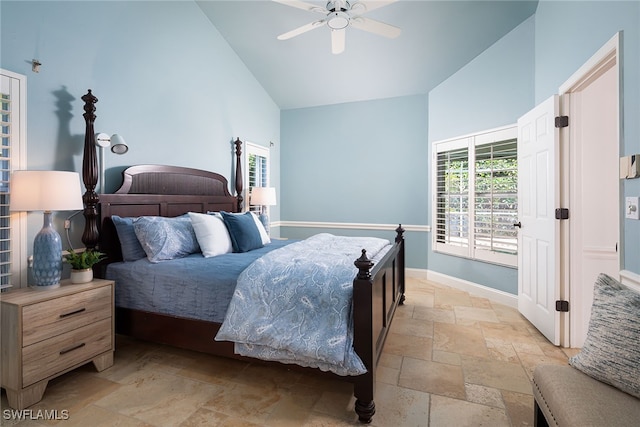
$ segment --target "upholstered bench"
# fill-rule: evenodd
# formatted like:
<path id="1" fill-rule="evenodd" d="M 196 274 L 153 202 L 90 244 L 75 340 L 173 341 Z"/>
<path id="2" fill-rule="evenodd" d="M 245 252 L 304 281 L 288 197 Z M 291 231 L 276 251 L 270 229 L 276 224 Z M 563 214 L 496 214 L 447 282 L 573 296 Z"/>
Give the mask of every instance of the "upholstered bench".
<path id="1" fill-rule="evenodd" d="M 630 395 L 614 387 L 599 381 L 569 366 L 549 365 L 540 365 L 535 369 L 533 377 L 533 393 L 535 400 L 534 425 L 538 427 L 545 426 L 574 426 L 578 427 L 599 426 L 607 427 L 612 426 L 640 426 L 640 399 Z"/>
<path id="2" fill-rule="evenodd" d="M 594 285 L 594 300 L 586 340 L 580 352 L 569 359 L 569 366 L 551 365 L 540 365 L 534 370 L 532 387 L 535 400 L 534 422 L 536 426 L 617 427 L 631 426 L 640 427 L 640 293 L 626 287 L 607 275 L 601 274 Z"/>

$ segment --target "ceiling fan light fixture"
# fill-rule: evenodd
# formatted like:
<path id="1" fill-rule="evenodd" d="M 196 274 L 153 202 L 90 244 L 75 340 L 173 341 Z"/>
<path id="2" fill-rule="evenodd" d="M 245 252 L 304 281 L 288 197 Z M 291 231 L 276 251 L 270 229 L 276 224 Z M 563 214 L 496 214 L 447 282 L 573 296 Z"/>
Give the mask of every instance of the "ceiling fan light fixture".
<path id="1" fill-rule="evenodd" d="M 350 17 L 347 13 L 343 12 L 332 12 L 329 16 L 327 20 L 327 25 L 333 30 L 340 30 L 345 28 L 349 25 Z"/>
<path id="2" fill-rule="evenodd" d="M 400 35 L 400 28 L 372 19 L 362 17 L 363 13 L 394 3 L 399 0 L 378 0 L 368 3 L 363 0 L 328 0 L 324 9 L 313 4 L 298 0 L 273 0 L 274 2 L 304 10 L 325 15 L 323 19 L 307 24 L 285 33 L 276 37 L 280 40 L 286 40 L 317 28 L 326 23 L 327 27 L 331 30 L 332 52 L 338 54 L 344 51 L 346 27 L 351 27 L 389 38 L 394 38 Z"/>
<path id="3" fill-rule="evenodd" d="M 331 30 L 332 52 L 334 55 L 341 54 L 345 49 L 345 30 L 343 29 L 341 30 Z"/>

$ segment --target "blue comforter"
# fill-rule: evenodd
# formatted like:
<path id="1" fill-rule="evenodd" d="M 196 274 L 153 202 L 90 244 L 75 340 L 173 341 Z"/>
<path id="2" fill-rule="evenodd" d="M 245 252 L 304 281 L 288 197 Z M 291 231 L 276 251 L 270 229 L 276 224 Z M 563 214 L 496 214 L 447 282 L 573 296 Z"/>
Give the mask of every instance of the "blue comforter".
<path id="1" fill-rule="evenodd" d="M 353 280 L 357 272 L 354 262 L 360 255 L 363 248 L 374 262 L 385 254 L 391 245 L 386 239 L 336 236 L 323 233 L 270 252 L 255 261 L 241 273 L 223 324 L 215 339 L 235 342 L 235 353 L 265 360 L 272 360 L 312 367 L 342 375 L 361 375 L 367 370 L 353 348 L 352 300 Z"/>

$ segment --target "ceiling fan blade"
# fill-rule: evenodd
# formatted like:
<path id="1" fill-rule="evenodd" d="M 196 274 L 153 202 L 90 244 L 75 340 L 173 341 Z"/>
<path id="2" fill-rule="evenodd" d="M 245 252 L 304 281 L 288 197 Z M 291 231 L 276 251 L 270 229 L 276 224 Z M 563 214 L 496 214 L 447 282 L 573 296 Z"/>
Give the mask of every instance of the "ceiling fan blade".
<path id="1" fill-rule="evenodd" d="M 342 53 L 345 49 L 345 39 L 346 33 L 345 29 L 339 29 L 335 30 L 331 30 L 332 54 L 338 54 Z"/>
<path id="2" fill-rule="evenodd" d="M 359 15 L 363 14 L 370 11 L 386 6 L 393 3 L 397 2 L 399 0 L 372 0 L 370 1 L 359 1 L 351 5 L 351 10 Z"/>
<path id="3" fill-rule="evenodd" d="M 358 17 L 353 17 L 350 21 L 350 25 L 358 29 L 390 38 L 395 38 L 399 36 L 401 32 L 400 28 L 375 20 L 367 18 L 360 16 L 356 16 Z"/>
<path id="4" fill-rule="evenodd" d="M 326 14 L 329 12 L 325 8 L 317 6 L 313 4 L 307 3 L 297 0 L 272 0 L 272 1 L 288 6 L 300 9 L 318 13 Z"/>
<path id="5" fill-rule="evenodd" d="M 279 40 L 286 40 L 314 29 L 320 27 L 324 24 L 326 20 L 322 19 L 324 20 L 315 21 L 297 28 L 288 32 L 282 34 L 276 37 Z"/>

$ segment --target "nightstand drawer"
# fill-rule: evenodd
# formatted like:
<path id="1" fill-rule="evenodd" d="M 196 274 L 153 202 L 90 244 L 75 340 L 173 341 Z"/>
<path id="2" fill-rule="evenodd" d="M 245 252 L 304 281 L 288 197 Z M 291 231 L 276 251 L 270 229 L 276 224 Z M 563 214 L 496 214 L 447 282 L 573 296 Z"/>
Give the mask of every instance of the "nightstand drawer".
<path id="1" fill-rule="evenodd" d="M 113 348 L 112 318 L 108 318 L 92 324 L 37 343 L 24 348 L 22 352 L 23 368 L 22 387 L 26 387 L 38 381 L 65 370 L 84 361 L 88 361 L 92 358 Z"/>
<path id="2" fill-rule="evenodd" d="M 23 348 L 43 340 L 72 330 L 94 322 L 101 319 L 110 318 L 112 314 L 112 298 L 110 285 L 90 290 L 75 294 L 28 305 L 23 308 L 22 318 L 23 330 Z"/>

